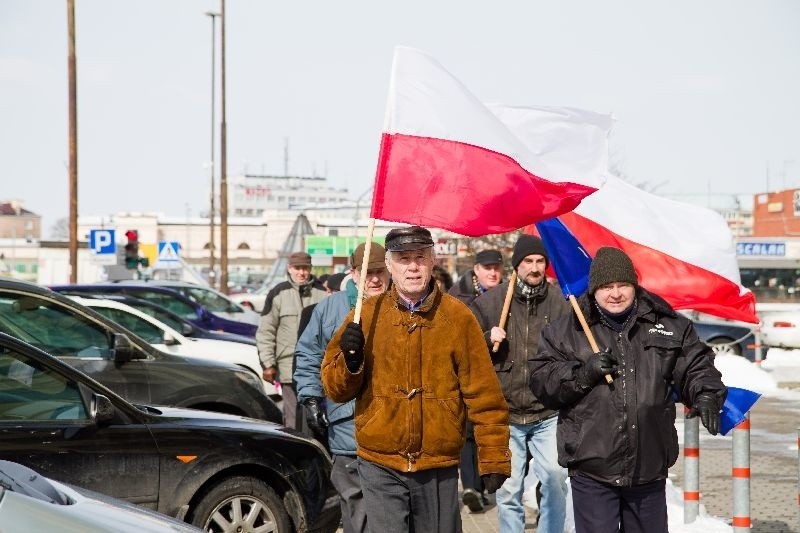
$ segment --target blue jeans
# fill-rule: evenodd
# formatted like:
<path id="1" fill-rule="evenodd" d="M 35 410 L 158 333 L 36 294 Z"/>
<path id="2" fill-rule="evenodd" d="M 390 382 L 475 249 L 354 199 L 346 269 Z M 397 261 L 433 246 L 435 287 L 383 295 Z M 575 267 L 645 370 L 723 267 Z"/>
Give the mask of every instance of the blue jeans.
<path id="1" fill-rule="evenodd" d="M 558 464 L 557 457 L 556 432 L 557 416 L 532 424 L 510 424 L 511 475 L 496 493 L 500 531 L 507 533 L 522 533 L 525 528 L 525 513 L 522 501 L 527 454 L 526 448 L 530 449 L 534 472 L 542 484 L 542 497 L 539 513 L 538 533 L 563 533 L 566 515 L 567 471 Z"/>

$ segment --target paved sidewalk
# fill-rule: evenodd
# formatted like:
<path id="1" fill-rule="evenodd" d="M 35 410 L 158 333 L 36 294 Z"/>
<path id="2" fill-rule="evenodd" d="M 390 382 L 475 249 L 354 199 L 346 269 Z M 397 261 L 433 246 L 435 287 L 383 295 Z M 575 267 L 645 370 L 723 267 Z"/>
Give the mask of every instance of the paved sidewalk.
<path id="1" fill-rule="evenodd" d="M 797 428 L 800 424 L 800 404 L 772 398 L 761 398 L 751 413 L 751 505 L 752 533 L 800 533 L 798 525 L 798 475 Z M 732 433 L 725 437 L 711 437 L 701 425 L 700 480 L 701 504 L 705 506 L 707 513 L 730 524 L 733 510 L 732 481 L 731 473 L 732 463 Z M 496 507 L 492 505 L 485 512 L 472 514 L 464 506 L 462 510 L 463 532 L 468 533 L 499 532 Z M 681 447 L 681 456 L 670 471 L 670 478 L 674 486 L 679 488 L 683 487 L 683 460 Z M 526 532 L 535 531 L 535 511 L 527 510 Z"/>
<path id="2" fill-rule="evenodd" d="M 798 522 L 798 468 L 797 429 L 800 425 L 800 402 L 771 398 L 761 398 L 751 413 L 751 505 L 752 533 L 800 533 Z M 733 506 L 731 469 L 732 465 L 732 433 L 725 437 L 711 437 L 701 426 L 700 479 L 701 505 L 705 506 L 707 513 L 730 524 Z M 483 513 L 471 513 L 463 506 L 461 513 L 464 533 L 500 533 L 496 507 L 492 496 L 491 503 Z M 677 462 L 670 471 L 670 478 L 674 486 L 680 489 L 683 485 L 683 448 Z M 526 533 L 536 531 L 535 524 L 536 512 L 526 507 Z"/>

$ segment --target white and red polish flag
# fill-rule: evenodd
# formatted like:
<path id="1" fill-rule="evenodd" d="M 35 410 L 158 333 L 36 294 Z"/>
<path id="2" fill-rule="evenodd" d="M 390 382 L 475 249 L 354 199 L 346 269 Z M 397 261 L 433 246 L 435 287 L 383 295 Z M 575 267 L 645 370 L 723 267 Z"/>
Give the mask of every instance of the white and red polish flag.
<path id="1" fill-rule="evenodd" d="M 590 255 L 594 256 L 600 247 L 613 246 L 622 249 L 632 258 L 642 286 L 666 299 L 676 309 L 692 309 L 719 317 L 757 323 L 754 295 L 741 284 L 732 235 L 724 219 L 713 210 L 660 197 L 642 190 L 609 174 L 599 190 L 585 199 L 573 212 L 558 217 Z M 580 116 L 592 117 L 591 112 L 561 108 L 528 108 L 495 106 L 492 111 L 533 151 L 538 151 L 548 138 L 541 135 L 544 124 L 561 123 L 562 136 L 586 139 L 580 158 L 551 151 L 544 156 L 551 169 L 566 166 L 579 175 L 607 162 L 607 145 L 603 142 L 591 142 L 606 136 L 598 136 L 596 130 L 603 121 L 597 117 L 589 123 L 581 123 Z M 609 130 L 612 122 L 609 117 L 607 122 Z M 564 117 L 574 117 L 568 123 Z"/>
<path id="2" fill-rule="evenodd" d="M 572 210 L 603 183 L 603 172 L 594 173 L 580 180 L 565 172 L 549 168 L 544 158 L 548 154 L 532 152 L 494 113 L 430 56 L 413 49 L 398 47 L 395 51 L 384 127 L 374 189 L 371 216 L 378 219 L 403 222 L 446 229 L 462 235 L 475 236 L 510 231 Z M 564 145 L 558 137 L 552 137 L 544 149 L 568 154 L 572 147 Z"/>

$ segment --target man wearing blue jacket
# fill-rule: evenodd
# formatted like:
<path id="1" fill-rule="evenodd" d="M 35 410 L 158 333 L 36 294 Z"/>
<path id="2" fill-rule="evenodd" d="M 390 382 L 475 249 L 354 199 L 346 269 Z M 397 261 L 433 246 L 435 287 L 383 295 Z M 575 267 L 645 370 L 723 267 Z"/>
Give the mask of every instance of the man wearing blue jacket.
<path id="1" fill-rule="evenodd" d="M 356 448 L 354 418 L 354 399 L 342 405 L 326 398 L 320 378 L 320 370 L 326 347 L 329 341 L 342 324 L 357 300 L 357 285 L 360 279 L 365 244 L 361 243 L 351 255 L 351 278 L 342 290 L 322 300 L 314 310 L 308 325 L 300 336 L 295 350 L 296 366 L 294 377 L 297 387 L 298 401 L 305 406 L 306 418 L 309 427 L 317 435 L 323 435 L 327 427 L 328 446 L 333 458 L 332 483 L 339 493 L 344 533 L 362 533 L 367 531 L 366 511 L 356 464 Z M 377 243 L 371 243 L 365 290 L 365 298 L 382 294 L 388 287 L 389 275 L 385 262 L 385 249 Z"/>

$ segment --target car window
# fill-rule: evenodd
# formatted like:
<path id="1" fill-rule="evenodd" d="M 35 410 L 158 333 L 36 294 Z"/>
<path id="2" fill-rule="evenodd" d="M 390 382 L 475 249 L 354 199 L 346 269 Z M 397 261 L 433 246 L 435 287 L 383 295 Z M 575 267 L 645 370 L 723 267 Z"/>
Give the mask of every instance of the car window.
<path id="1" fill-rule="evenodd" d="M 211 290 L 200 287 L 183 287 L 179 289 L 193 300 L 200 304 L 210 312 L 222 312 L 227 313 L 244 312 L 243 308 L 223 295 Z"/>
<path id="2" fill-rule="evenodd" d="M 93 307 L 93 309 L 104 316 L 130 330 L 150 344 L 159 344 L 163 343 L 163 334 L 162 330 L 138 316 L 132 314 L 124 310 L 114 308 L 102 307 Z"/>
<path id="3" fill-rule="evenodd" d="M 110 340 L 107 330 L 76 311 L 59 303 L 36 296 L 12 293 L 1 293 L 0 298 L 0 331 L 21 339 L 55 356 L 76 356 L 84 358 L 111 358 L 112 353 Z"/>
<path id="4" fill-rule="evenodd" d="M 196 320 L 198 316 L 196 309 L 188 303 L 181 300 L 175 296 L 162 292 L 146 290 L 126 290 L 125 293 L 157 304 L 167 309 L 172 311 L 180 316 L 190 320 Z"/>
<path id="5" fill-rule="evenodd" d="M 41 420 L 83 420 L 88 419 L 87 411 L 83 402 L 77 383 L 70 380 L 22 354 L 7 348 L 0 348 L 0 421 Z"/>

